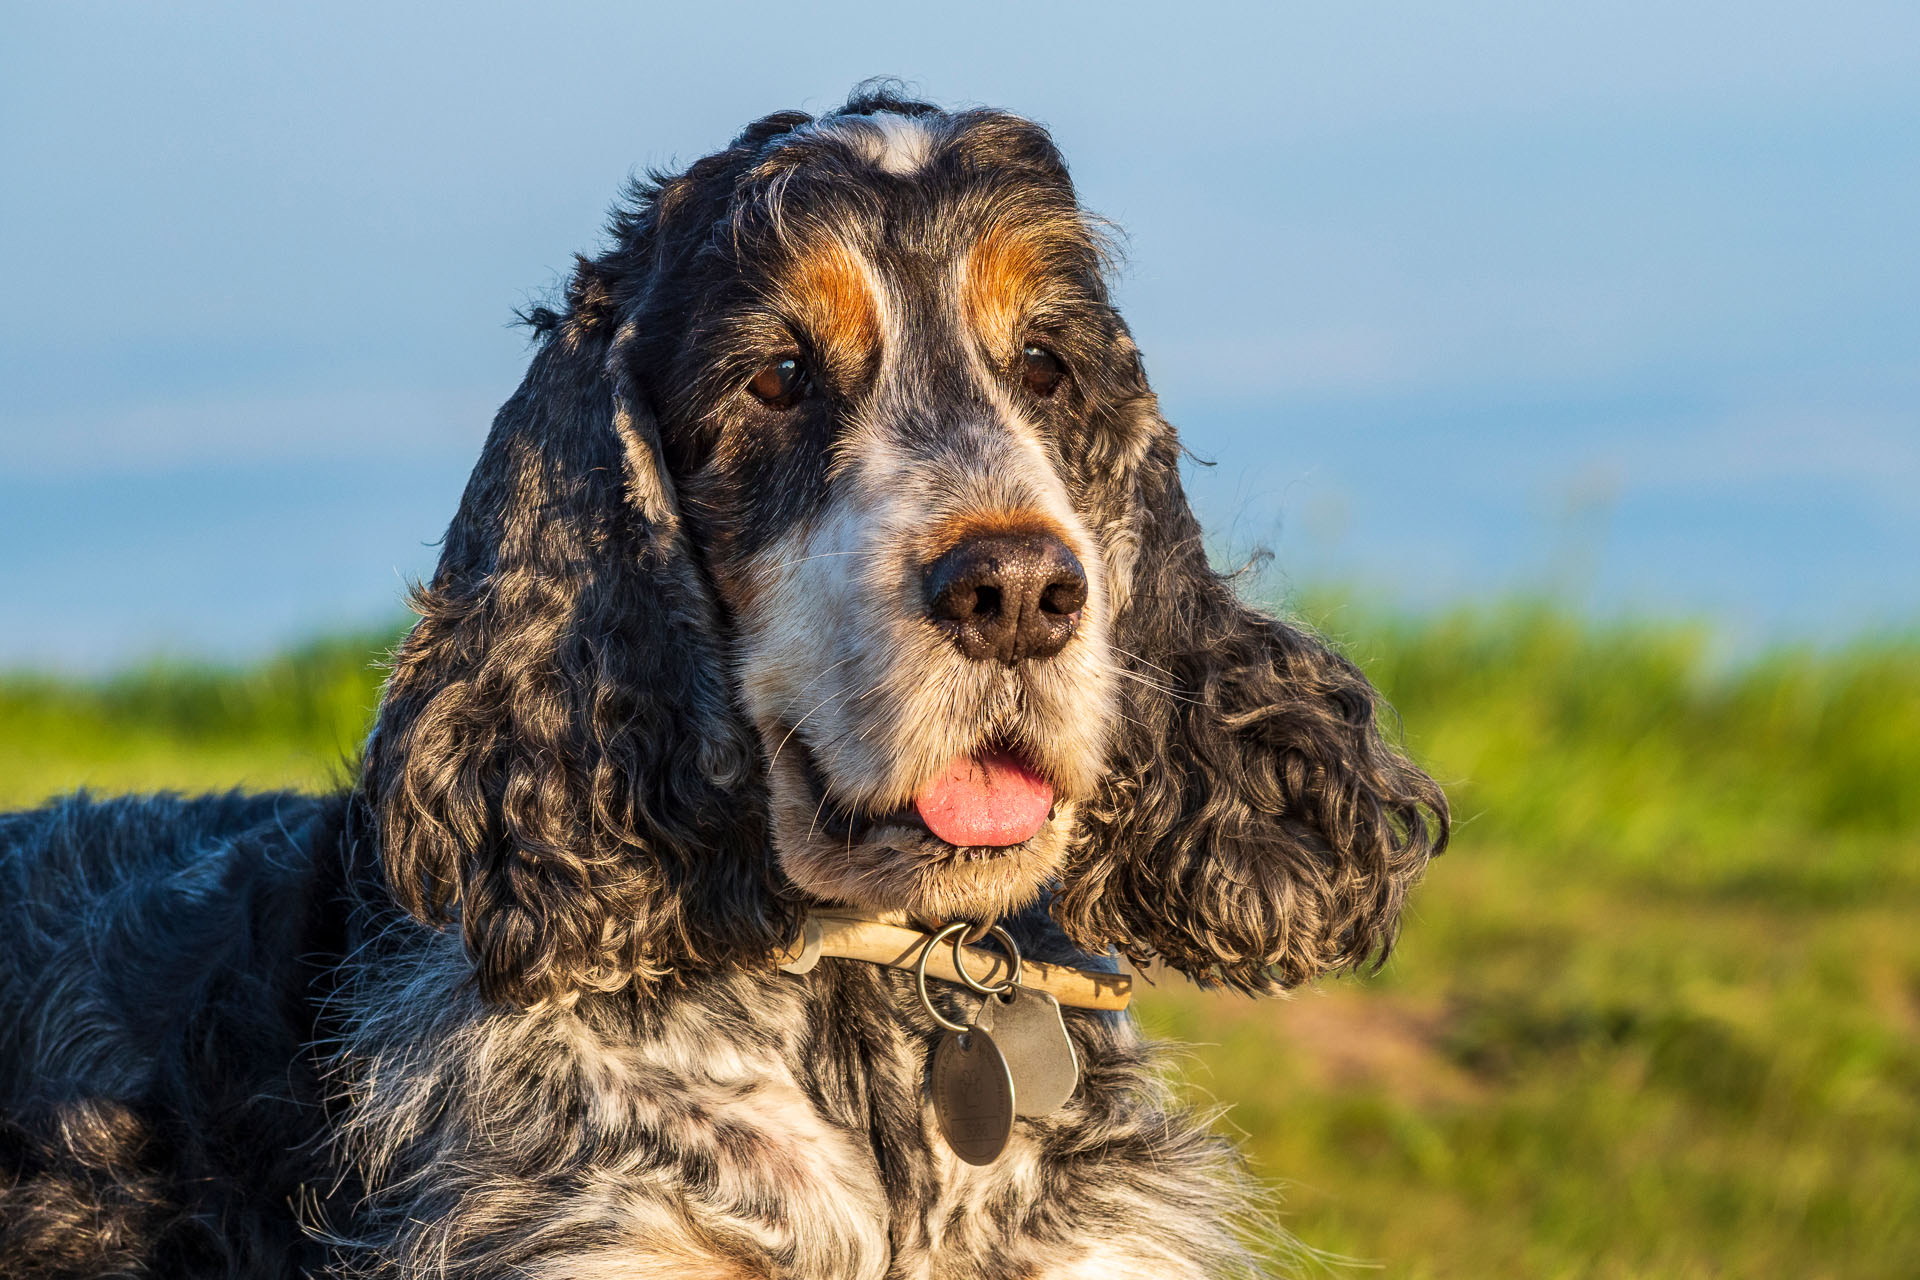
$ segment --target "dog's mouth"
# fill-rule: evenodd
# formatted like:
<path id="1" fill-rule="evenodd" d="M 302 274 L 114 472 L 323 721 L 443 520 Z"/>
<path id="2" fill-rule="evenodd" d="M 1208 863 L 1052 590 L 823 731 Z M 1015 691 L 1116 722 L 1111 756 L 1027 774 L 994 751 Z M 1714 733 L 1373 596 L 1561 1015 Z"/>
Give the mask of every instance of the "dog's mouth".
<path id="1" fill-rule="evenodd" d="M 792 742 L 815 809 L 817 828 L 833 840 L 851 845 L 885 844 L 938 861 L 983 862 L 1012 854 L 1044 830 L 1054 811 L 1054 787 L 1022 753 L 1002 745 L 955 757 L 935 776 L 922 785 L 908 804 L 886 812 L 867 811 L 847 804 L 837 796 L 810 750 L 797 738 Z"/>

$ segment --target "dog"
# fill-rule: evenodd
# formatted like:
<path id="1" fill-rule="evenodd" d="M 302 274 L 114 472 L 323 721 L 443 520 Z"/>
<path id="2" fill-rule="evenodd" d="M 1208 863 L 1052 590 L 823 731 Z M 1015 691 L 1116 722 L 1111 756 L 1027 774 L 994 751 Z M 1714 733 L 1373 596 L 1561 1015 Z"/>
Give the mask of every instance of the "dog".
<path id="1" fill-rule="evenodd" d="M 1003 1130 L 972 1154 L 936 1057 L 985 1050 L 987 1001 L 1026 995 L 1010 974 L 1116 975 L 1120 956 L 1256 995 L 1385 958 L 1406 893 L 1448 838 L 1445 796 L 1383 733 L 1381 700 L 1353 664 L 1307 633 L 1248 606 L 1211 566 L 1178 476 L 1182 452 L 1105 285 L 1111 254 L 1044 128 L 1000 110 L 950 111 L 871 87 L 825 115 L 771 114 L 684 171 L 633 183 L 597 256 L 579 258 L 561 301 L 531 311 L 532 365 L 497 417 L 391 667 L 362 759 L 341 793 L 62 799 L 0 823 L 0 1272 L 8 1276 L 906 1278 L 1218 1277 L 1260 1272 L 1242 1228 L 1250 1191 L 1231 1150 L 1174 1099 L 1131 1017 L 1110 1007 L 1063 1010 L 1070 1094 L 1045 1113 L 1007 1121 L 997 1073 L 982 1075 Z M 914 965 L 799 953 L 831 913 L 925 939 Z M 926 963 L 946 941 L 985 999 Z"/>

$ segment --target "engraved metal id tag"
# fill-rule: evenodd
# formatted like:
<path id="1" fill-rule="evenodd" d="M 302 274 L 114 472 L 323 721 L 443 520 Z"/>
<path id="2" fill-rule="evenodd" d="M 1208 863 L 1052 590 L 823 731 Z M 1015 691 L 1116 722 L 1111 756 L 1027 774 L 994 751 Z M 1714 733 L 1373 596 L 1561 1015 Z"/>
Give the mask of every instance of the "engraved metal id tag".
<path id="1" fill-rule="evenodd" d="M 1047 993 L 1016 986 L 1008 997 L 988 996 L 976 1021 L 978 1030 L 989 1031 L 1006 1062 L 1014 1083 L 1017 1115 L 1028 1118 L 1043 1118 L 1063 1106 L 1076 1090 L 1079 1077 L 1077 1054 L 1066 1028 L 1057 1000 Z"/>
<path id="2" fill-rule="evenodd" d="M 947 1143 L 962 1160 L 975 1165 L 990 1165 L 1000 1156 L 1010 1139 L 1015 1111 L 1015 1085 L 1007 1063 L 991 1034 L 977 1026 L 965 1032 L 946 1032 L 936 1046 L 932 1067 L 932 1099 L 936 1120 Z"/>

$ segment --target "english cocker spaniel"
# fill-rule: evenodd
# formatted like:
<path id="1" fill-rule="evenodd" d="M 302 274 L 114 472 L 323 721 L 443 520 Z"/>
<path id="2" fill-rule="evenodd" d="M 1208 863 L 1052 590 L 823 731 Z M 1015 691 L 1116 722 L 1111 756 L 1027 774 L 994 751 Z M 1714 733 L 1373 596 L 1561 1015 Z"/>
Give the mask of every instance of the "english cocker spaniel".
<path id="1" fill-rule="evenodd" d="M 1406 891 L 1447 836 L 1442 792 L 1381 736 L 1378 697 L 1353 665 L 1308 635 L 1246 606 L 1210 567 L 1177 473 L 1181 451 L 1103 281 L 1103 244 L 1045 130 L 998 110 L 945 111 L 874 90 L 821 117 L 776 113 L 681 173 L 634 185 L 599 256 L 580 258 L 561 305 L 532 311 L 532 367 L 497 417 L 398 653 L 355 781 L 343 794 L 66 799 L 0 823 L 0 1273 L 7 1276 L 907 1278 L 1218 1277 L 1259 1271 L 1238 1230 L 1246 1193 L 1231 1152 L 1167 1095 L 1126 1004 L 1118 955 L 1256 994 L 1385 956 Z"/>

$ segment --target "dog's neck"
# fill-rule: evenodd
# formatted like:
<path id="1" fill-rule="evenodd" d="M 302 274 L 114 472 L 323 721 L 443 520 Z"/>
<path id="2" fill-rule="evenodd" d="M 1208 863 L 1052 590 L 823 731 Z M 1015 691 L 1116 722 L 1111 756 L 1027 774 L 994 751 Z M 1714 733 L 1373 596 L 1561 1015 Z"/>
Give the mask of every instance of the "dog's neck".
<path id="1" fill-rule="evenodd" d="M 851 958 L 911 972 L 923 968 L 929 977 L 956 984 L 994 986 L 1002 984 L 1014 973 L 1015 961 L 1000 950 L 962 944 L 956 937 L 952 948 L 937 944 L 937 932 L 922 928 L 903 912 L 862 912 L 853 908 L 816 907 L 803 919 L 799 933 L 774 957 L 784 972 L 805 973 L 823 957 Z M 1086 967 L 1020 956 L 1018 961 L 1020 985 L 1052 996 L 1062 1005 L 1075 1008 L 1117 1011 L 1128 1008 L 1133 980 L 1111 957 L 1106 966 Z M 1046 930 L 1057 933 L 1057 927 L 1043 917 Z"/>

